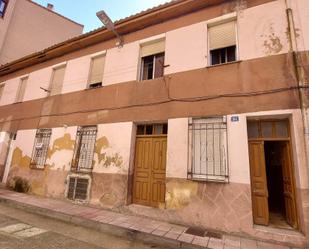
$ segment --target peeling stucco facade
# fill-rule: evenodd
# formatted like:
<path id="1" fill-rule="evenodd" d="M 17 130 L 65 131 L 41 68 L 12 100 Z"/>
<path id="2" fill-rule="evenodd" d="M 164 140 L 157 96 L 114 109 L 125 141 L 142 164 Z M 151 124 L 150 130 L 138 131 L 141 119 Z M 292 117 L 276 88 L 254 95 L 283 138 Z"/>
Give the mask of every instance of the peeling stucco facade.
<path id="1" fill-rule="evenodd" d="M 295 57 L 291 50 L 290 41 L 287 37 L 288 23 L 285 0 L 248 0 L 244 1 L 217 2 L 213 5 L 185 15 L 148 26 L 124 36 L 125 43 L 123 48 L 115 47 L 113 42 L 107 40 L 17 71 L 0 76 L 0 83 L 5 82 L 4 93 L 0 100 L 0 166 L 5 165 L 10 133 L 16 133 L 9 165 L 8 183 L 17 176 L 28 180 L 31 186 L 30 194 L 67 199 L 69 179 L 80 175 L 90 180 L 87 199 L 80 204 L 89 204 L 119 212 L 136 214 L 170 222 L 254 237 L 269 241 L 285 242 L 297 246 L 309 246 L 309 179 L 306 140 L 308 136 L 304 135 L 304 106 L 308 109 L 308 98 L 300 100 L 298 87 L 299 79 L 295 71 Z M 291 232 L 256 226 L 253 219 L 247 120 L 258 119 L 287 119 L 290 125 L 291 147 L 300 230 Z M 156 208 L 133 204 L 133 189 L 137 125 L 152 123 L 168 123 L 166 159 L 165 201 Z M 227 128 L 227 150 L 228 178 L 226 182 L 214 182 L 193 180 L 189 178 L 190 156 L 189 122 L 193 117 L 225 116 Z M 209 23 L 218 22 L 231 17 L 237 19 L 237 62 L 209 67 L 209 57 L 207 29 Z M 164 77 L 143 82 L 138 81 L 140 62 L 139 54 L 140 44 L 157 39 L 165 39 L 165 62 Z M 78 138 L 77 133 L 79 126 L 96 126 L 96 135 L 90 172 L 79 173 L 72 170 L 72 164 Z M 309 8 L 307 0 L 297 0 L 290 3 L 293 10 L 298 48 L 297 56 L 301 59 L 303 68 L 309 69 L 309 33 L 304 30 L 309 21 L 306 12 Z M 51 134 L 44 169 L 34 169 L 30 167 L 36 133 L 39 128 L 51 128 Z M 86 89 L 91 58 L 99 53 L 105 53 L 105 63 L 102 88 Z M 53 67 L 65 62 L 66 68 L 61 94 L 49 97 L 39 87 L 48 88 Z M 28 74 L 28 86 L 22 103 L 14 103 L 19 78 Z M 305 69 L 301 78 L 306 82 L 309 78 Z M 303 89 L 308 96 L 308 90 Z"/>

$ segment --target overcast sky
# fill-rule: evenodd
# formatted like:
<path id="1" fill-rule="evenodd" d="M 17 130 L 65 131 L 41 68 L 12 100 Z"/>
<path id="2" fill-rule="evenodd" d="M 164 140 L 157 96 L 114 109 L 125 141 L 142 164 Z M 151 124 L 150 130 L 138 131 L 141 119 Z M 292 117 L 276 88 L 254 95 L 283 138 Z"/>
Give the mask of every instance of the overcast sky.
<path id="1" fill-rule="evenodd" d="M 87 32 L 102 26 L 101 22 L 96 18 L 96 12 L 100 10 L 105 10 L 113 21 L 126 17 L 139 12 L 146 9 L 150 8 L 169 1 L 170 0 L 90 0 L 86 1 L 82 0 L 32 0 L 44 6 L 46 6 L 48 2 L 54 5 L 54 10 L 59 13 L 75 21 L 84 25 L 84 32 Z"/>

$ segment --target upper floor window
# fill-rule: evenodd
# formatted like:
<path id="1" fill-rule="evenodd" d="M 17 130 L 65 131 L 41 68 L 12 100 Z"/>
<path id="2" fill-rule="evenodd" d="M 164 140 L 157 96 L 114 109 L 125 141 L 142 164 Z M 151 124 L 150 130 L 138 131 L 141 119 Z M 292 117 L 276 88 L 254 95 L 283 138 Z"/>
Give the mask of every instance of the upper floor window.
<path id="1" fill-rule="evenodd" d="M 101 87 L 102 85 L 103 75 L 105 60 L 105 55 L 100 55 L 93 57 L 91 60 L 91 64 L 90 68 L 89 77 L 88 88 L 94 88 Z"/>
<path id="2" fill-rule="evenodd" d="M 50 139 L 52 131 L 51 129 L 38 129 L 36 135 L 34 145 L 33 154 L 32 152 L 31 166 L 38 169 L 44 169 L 47 155 L 49 146 Z"/>
<path id="3" fill-rule="evenodd" d="M 9 0 L 0 0 L 0 17 L 3 18 L 5 14 L 5 12 L 7 8 Z"/>
<path id="4" fill-rule="evenodd" d="M 21 77 L 19 84 L 16 97 L 16 103 L 24 101 L 23 100 L 25 92 L 28 79 L 28 77 L 23 77 L 22 79 Z"/>
<path id="5" fill-rule="evenodd" d="M 50 88 L 50 96 L 57 95 L 57 94 L 61 94 L 62 89 L 63 85 L 64 78 L 66 66 L 65 65 L 61 65 L 63 66 L 56 67 L 53 69 L 51 81 Z"/>
<path id="6" fill-rule="evenodd" d="M 213 117 L 211 118 L 193 118 L 189 124 L 189 155 L 190 161 L 188 173 L 188 177 L 195 180 L 214 181 L 224 182 L 228 180 L 228 165 L 227 142 L 227 128 L 226 117 Z"/>
<path id="7" fill-rule="evenodd" d="M 224 64 L 225 63 L 236 61 L 236 50 L 237 52 L 236 43 L 236 20 L 223 23 L 214 25 L 209 25 L 208 28 L 209 41 L 209 45 L 210 65 Z"/>
<path id="8" fill-rule="evenodd" d="M 164 75 L 164 64 L 165 52 L 164 54 L 165 48 L 165 41 L 163 40 L 158 40 L 160 41 L 150 42 L 152 43 L 147 43 L 141 46 L 141 72 L 140 79 L 143 80 L 148 80 L 156 78 L 161 77 Z"/>
<path id="9" fill-rule="evenodd" d="M 4 88 L 5 84 L 0 84 L 0 100 L 1 100 L 4 90 Z"/>

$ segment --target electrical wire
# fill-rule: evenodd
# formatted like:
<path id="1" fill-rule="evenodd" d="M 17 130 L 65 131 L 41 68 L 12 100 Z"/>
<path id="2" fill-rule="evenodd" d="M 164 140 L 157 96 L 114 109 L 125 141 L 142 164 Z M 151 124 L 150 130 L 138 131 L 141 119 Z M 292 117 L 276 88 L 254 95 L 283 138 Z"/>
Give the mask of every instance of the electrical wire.
<path id="1" fill-rule="evenodd" d="M 81 110 L 70 112 L 65 112 L 52 114 L 48 114 L 44 115 L 45 114 L 38 115 L 22 118 L 12 119 L 5 121 L 1 121 L 0 124 L 2 123 L 13 122 L 38 118 L 55 117 L 79 114 L 89 113 L 101 111 L 112 111 L 124 109 L 129 109 L 133 108 L 153 106 L 160 105 L 173 102 L 182 102 L 186 103 L 191 102 L 198 102 L 212 100 L 222 98 L 235 98 L 250 97 L 269 94 L 273 94 L 287 91 L 296 90 L 303 88 L 309 89 L 309 86 L 305 86 L 301 87 L 297 86 L 292 86 L 290 87 L 273 89 L 260 91 L 244 92 L 245 93 L 238 92 L 240 93 L 230 93 L 215 95 L 203 96 L 188 98 L 175 98 L 171 97 L 168 90 L 167 93 L 168 98 L 165 100 L 154 102 L 140 104 L 136 104 L 124 106 L 117 107 L 101 108 L 96 108 L 85 110 Z M 42 106 L 41 109 L 42 111 Z"/>

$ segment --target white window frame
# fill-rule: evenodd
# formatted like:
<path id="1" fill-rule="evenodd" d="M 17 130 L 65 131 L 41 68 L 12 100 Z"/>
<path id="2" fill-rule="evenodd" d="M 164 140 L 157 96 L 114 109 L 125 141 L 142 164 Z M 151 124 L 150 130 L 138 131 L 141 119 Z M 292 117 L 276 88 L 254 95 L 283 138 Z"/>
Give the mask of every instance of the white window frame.
<path id="1" fill-rule="evenodd" d="M 207 117 L 193 118 L 189 118 L 188 141 L 188 179 L 199 181 L 206 181 L 226 183 L 229 182 L 229 167 L 228 144 L 228 124 L 226 116 L 218 116 L 214 117 Z M 207 120 L 207 124 L 220 124 L 220 131 L 221 133 L 221 126 L 225 133 L 225 140 L 223 148 L 220 147 L 220 170 L 222 167 L 221 162 L 223 165 L 223 171 L 218 174 L 211 174 L 207 173 L 207 163 L 204 164 L 205 168 L 203 168 L 204 173 L 195 171 L 194 164 L 195 160 L 194 155 L 194 144 L 193 139 L 195 130 L 193 124 L 195 120 L 200 124 L 206 124 L 198 121 Z M 213 167 L 212 172 L 216 172 L 216 165 L 213 159 Z M 222 122 L 211 122 L 212 118 L 214 120 L 218 119 L 222 119 Z M 219 141 L 222 136 L 220 132 Z M 207 140 L 205 140 L 205 144 L 207 145 Z M 207 154 L 207 147 L 206 152 Z M 201 137 L 201 131 L 200 134 Z"/>
<path id="2" fill-rule="evenodd" d="M 21 77 L 20 76 L 19 83 L 16 96 L 15 101 L 15 103 L 18 103 L 23 102 L 24 97 L 26 89 L 25 90 L 23 94 L 24 95 L 20 97 L 20 93 L 22 85 L 23 80 L 27 80 L 26 83 L 27 84 L 29 79 L 29 75 L 25 75 Z"/>
<path id="3" fill-rule="evenodd" d="M 238 22 L 237 13 L 235 12 L 233 12 L 207 21 L 206 23 L 207 31 L 207 40 L 208 60 L 208 67 L 218 66 L 239 61 L 239 47 L 238 28 Z M 222 63 L 220 64 L 212 65 L 212 60 L 211 55 L 209 35 L 209 26 L 215 26 L 223 23 L 232 22 L 230 21 L 235 21 L 235 26 L 236 40 L 235 61 L 231 62 Z"/>

